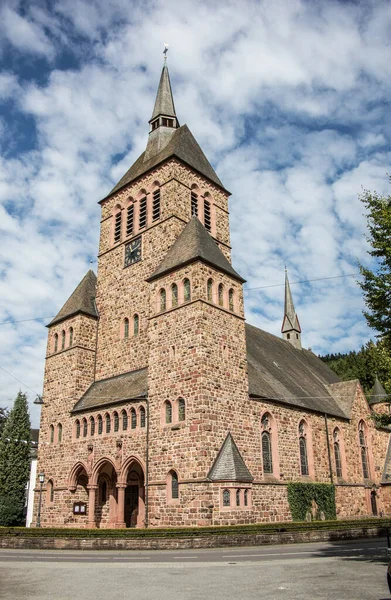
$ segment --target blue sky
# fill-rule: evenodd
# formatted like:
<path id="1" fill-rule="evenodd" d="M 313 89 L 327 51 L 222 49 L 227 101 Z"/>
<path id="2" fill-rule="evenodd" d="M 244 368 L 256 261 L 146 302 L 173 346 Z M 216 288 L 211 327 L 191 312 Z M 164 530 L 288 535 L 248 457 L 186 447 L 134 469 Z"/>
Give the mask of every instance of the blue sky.
<path id="1" fill-rule="evenodd" d="M 291 286 L 303 331 L 303 345 L 321 353 L 356 350 L 373 335 L 362 318 L 363 298 L 352 274 L 358 272 L 357 261 L 368 262 L 364 209 L 357 197 L 363 188 L 389 194 L 390 150 L 390 48 L 391 8 L 388 1 L 344 2 L 321 2 L 296 0 L 201 2 L 172 0 L 148 2 L 87 0 L 35 1 L 3 0 L 0 10 L 0 220 L 1 241 L 0 268 L 0 321 L 24 321 L 0 326 L 0 366 L 26 384 L 30 400 L 42 389 L 46 336 L 45 324 L 54 316 L 91 265 L 95 268 L 100 219 L 98 203 L 145 148 L 150 117 L 162 64 L 163 44 L 169 42 L 169 67 L 179 122 L 187 123 L 232 196 L 230 206 L 234 266 L 246 279 L 246 320 L 278 335 L 283 315 L 283 286 L 265 287 L 283 283 L 285 263 L 292 282 L 320 278 L 334 278 Z M 0 369 L 0 405 L 9 407 L 21 384 Z M 33 422 L 37 425 L 38 411 L 32 408 Z"/>

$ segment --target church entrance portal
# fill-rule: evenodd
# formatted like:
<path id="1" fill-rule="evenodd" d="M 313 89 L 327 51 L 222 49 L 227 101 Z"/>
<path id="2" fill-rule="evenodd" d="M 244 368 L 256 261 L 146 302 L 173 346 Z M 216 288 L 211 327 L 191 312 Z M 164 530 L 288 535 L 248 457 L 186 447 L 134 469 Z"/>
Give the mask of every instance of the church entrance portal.
<path id="1" fill-rule="evenodd" d="M 125 492 L 125 519 L 126 527 L 135 527 L 137 523 L 137 519 L 139 504 L 139 485 L 127 485 Z"/>

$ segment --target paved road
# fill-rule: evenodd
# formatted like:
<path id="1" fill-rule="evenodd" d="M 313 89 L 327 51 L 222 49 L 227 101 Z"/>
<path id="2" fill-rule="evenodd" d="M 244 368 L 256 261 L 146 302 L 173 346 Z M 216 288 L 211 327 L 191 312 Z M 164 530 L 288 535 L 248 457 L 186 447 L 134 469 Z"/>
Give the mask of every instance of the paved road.
<path id="1" fill-rule="evenodd" d="M 0 600 L 47 600 L 91 600 L 133 598 L 140 600 L 258 600 L 262 598 L 284 600 L 383 600 L 390 598 L 386 582 L 386 566 L 388 562 L 385 539 L 346 542 L 306 544 L 227 549 L 156 551 L 76 551 L 0 550 Z"/>

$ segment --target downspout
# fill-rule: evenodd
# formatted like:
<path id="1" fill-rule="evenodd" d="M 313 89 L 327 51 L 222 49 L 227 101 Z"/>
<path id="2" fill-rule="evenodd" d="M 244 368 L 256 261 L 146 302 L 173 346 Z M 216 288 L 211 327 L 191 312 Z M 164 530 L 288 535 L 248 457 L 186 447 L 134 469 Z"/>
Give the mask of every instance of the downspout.
<path id="1" fill-rule="evenodd" d="M 96 379 L 96 372 L 97 358 L 98 338 L 98 332 L 100 315 L 96 304 L 96 300 L 94 297 L 93 301 L 95 309 L 97 314 L 96 327 L 96 335 L 95 348 L 94 367 L 94 371 L 93 380 L 95 383 Z"/>
<path id="2" fill-rule="evenodd" d="M 327 413 L 324 414 L 325 424 L 326 434 L 327 446 L 328 456 L 329 466 L 330 480 L 333 485 L 333 477 L 332 464 L 331 453 L 329 437 L 327 414 Z"/>
<path id="3" fill-rule="evenodd" d="M 149 400 L 147 396 L 146 400 L 147 412 L 147 419 L 146 442 L 146 461 L 145 484 L 145 528 L 148 528 L 148 512 L 149 506 L 148 502 L 149 484 L 149 478 L 148 480 L 149 474 Z"/>

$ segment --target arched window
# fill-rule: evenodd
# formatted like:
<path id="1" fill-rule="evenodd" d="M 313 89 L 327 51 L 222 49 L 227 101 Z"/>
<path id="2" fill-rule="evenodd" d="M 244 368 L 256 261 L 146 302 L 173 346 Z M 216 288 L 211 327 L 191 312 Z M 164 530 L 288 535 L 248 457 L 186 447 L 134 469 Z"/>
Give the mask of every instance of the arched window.
<path id="1" fill-rule="evenodd" d="M 107 499 L 107 482 L 105 481 L 103 481 L 101 487 L 101 502 L 102 504 L 106 503 Z"/>
<path id="2" fill-rule="evenodd" d="M 146 421 L 146 412 L 144 407 L 142 405 L 140 408 L 139 414 L 140 412 L 140 427 L 143 428 L 145 427 Z"/>
<path id="3" fill-rule="evenodd" d="M 224 305 L 224 288 L 222 283 L 220 283 L 218 287 L 218 302 L 219 306 L 223 307 Z"/>
<path id="4" fill-rule="evenodd" d="M 240 505 L 240 489 L 237 489 L 236 492 L 236 506 L 239 507 Z"/>
<path id="5" fill-rule="evenodd" d="M 132 408 L 131 411 L 131 429 L 135 429 L 137 426 L 137 415 L 135 409 Z"/>
<path id="6" fill-rule="evenodd" d="M 60 443 L 62 442 L 62 425 L 60 422 L 57 426 L 57 442 Z"/>
<path id="7" fill-rule="evenodd" d="M 171 303 L 172 307 L 176 307 L 178 304 L 178 287 L 176 283 L 173 283 L 171 287 Z"/>
<path id="8" fill-rule="evenodd" d="M 359 439 L 361 458 L 363 475 L 364 479 L 369 479 L 368 455 L 368 452 L 366 436 L 365 425 L 363 421 L 360 421 L 359 426 Z"/>
<path id="9" fill-rule="evenodd" d="M 179 499 L 179 493 L 178 476 L 176 472 L 175 471 L 171 471 L 171 498 L 174 499 Z"/>
<path id="10" fill-rule="evenodd" d="M 132 203 L 128 205 L 127 212 L 126 233 L 127 237 L 133 234 L 134 226 L 134 204 Z"/>
<path id="11" fill-rule="evenodd" d="M 206 230 L 210 232 L 211 230 L 211 205 L 209 201 L 205 199 L 204 200 L 204 225 Z"/>
<path id="12" fill-rule="evenodd" d="M 66 337 L 66 333 L 65 330 L 62 330 L 61 339 L 61 349 L 64 350 L 65 348 Z"/>
<path id="13" fill-rule="evenodd" d="M 305 421 L 301 421 L 299 425 L 299 441 L 300 463 L 300 471 L 303 476 L 309 475 L 307 444 L 306 438 L 307 432 L 307 426 Z"/>
<path id="14" fill-rule="evenodd" d="M 191 216 L 195 216 L 198 217 L 198 198 L 197 194 L 193 191 L 191 191 Z"/>
<path id="15" fill-rule="evenodd" d="M 165 311 L 166 309 L 166 291 L 163 287 L 160 291 L 159 296 L 160 294 L 160 311 Z"/>
<path id="16" fill-rule="evenodd" d="M 153 192 L 152 205 L 152 221 L 157 221 L 160 217 L 160 189 L 158 188 Z"/>
<path id="17" fill-rule="evenodd" d="M 146 195 L 145 197 L 141 198 L 139 204 L 139 228 L 140 230 L 146 227 L 147 223 L 147 200 Z"/>
<path id="18" fill-rule="evenodd" d="M 245 489 L 244 492 L 244 506 L 248 506 L 248 489 Z"/>
<path id="19" fill-rule="evenodd" d="M 229 290 L 229 310 L 233 312 L 234 312 L 234 291 L 231 287 Z"/>
<path id="20" fill-rule="evenodd" d="M 126 411 L 127 410 L 123 410 L 121 414 L 122 414 L 122 427 L 123 431 L 126 431 L 128 427 L 128 415 Z"/>
<path id="21" fill-rule="evenodd" d="M 122 216 L 122 212 L 123 211 L 119 210 L 118 211 L 115 215 L 114 228 L 114 243 L 116 243 L 120 242 L 121 238 L 121 234 Z"/>
<path id="22" fill-rule="evenodd" d="M 49 439 L 51 444 L 53 444 L 54 440 L 54 426 L 52 425 L 50 425 L 49 432 Z"/>
<path id="23" fill-rule="evenodd" d="M 48 503 L 53 503 L 54 499 L 54 490 L 53 481 L 51 480 L 50 479 L 47 483 L 47 499 Z"/>
<path id="24" fill-rule="evenodd" d="M 99 414 L 97 418 L 98 424 L 98 435 L 101 435 L 103 431 L 103 422 L 101 414 L 100 416 Z"/>
<path id="25" fill-rule="evenodd" d="M 69 346 L 71 347 L 73 344 L 73 332 L 74 332 L 72 327 L 70 327 L 69 334 Z"/>
<path id="26" fill-rule="evenodd" d="M 230 494 L 230 490 L 228 489 L 224 489 L 223 492 L 223 507 L 230 507 L 230 499 L 231 501 Z"/>
<path id="27" fill-rule="evenodd" d="M 95 434 L 95 421 L 94 417 L 91 417 L 90 420 L 90 435 L 92 438 Z"/>
<path id="28" fill-rule="evenodd" d="M 273 473 L 272 453 L 271 440 L 271 434 L 267 431 L 262 431 L 262 452 L 263 466 L 263 470 L 265 474 L 269 474 Z"/>
<path id="29" fill-rule="evenodd" d="M 342 466 L 341 455 L 340 440 L 340 436 L 339 429 L 337 428 L 336 427 L 333 433 L 334 445 L 335 466 L 336 468 L 336 473 L 337 477 L 342 477 Z"/>
<path id="30" fill-rule="evenodd" d="M 130 319 L 126 318 L 124 320 L 124 337 L 126 340 L 129 336 L 129 320 Z"/>
<path id="31" fill-rule="evenodd" d="M 210 277 L 207 282 L 207 299 L 209 302 L 213 302 L 213 281 Z"/>
<path id="32" fill-rule="evenodd" d="M 114 412 L 113 419 L 114 417 L 114 432 L 118 432 L 119 430 L 119 417 L 117 412 Z"/>
<path id="33" fill-rule="evenodd" d="M 167 400 L 166 402 L 165 400 L 165 421 L 167 424 L 172 422 L 172 407 L 171 402 Z"/>
<path id="34" fill-rule="evenodd" d="M 83 420 L 83 437 L 87 437 L 87 428 L 88 430 L 87 420 L 85 417 Z"/>
<path id="35" fill-rule="evenodd" d="M 185 421 L 186 413 L 185 401 L 183 398 L 179 398 L 178 403 L 178 421 Z"/>
<path id="36" fill-rule="evenodd" d="M 105 417 L 106 427 L 106 432 L 107 434 L 110 433 L 111 429 L 111 421 L 109 413 L 108 415 L 107 413 Z"/>
<path id="37" fill-rule="evenodd" d="M 76 439 L 80 438 L 80 421 L 78 420 L 76 420 L 75 425 L 75 431 Z"/>
<path id="38" fill-rule="evenodd" d="M 134 336 L 138 336 L 139 332 L 139 317 L 136 313 L 133 318 L 133 332 Z"/>
<path id="39" fill-rule="evenodd" d="M 184 301 L 186 302 L 191 300 L 191 288 L 190 281 L 187 277 L 186 279 L 184 279 L 183 283 Z"/>
<path id="40" fill-rule="evenodd" d="M 58 350 L 58 336 L 57 332 L 54 336 L 54 352 L 57 352 Z"/>

